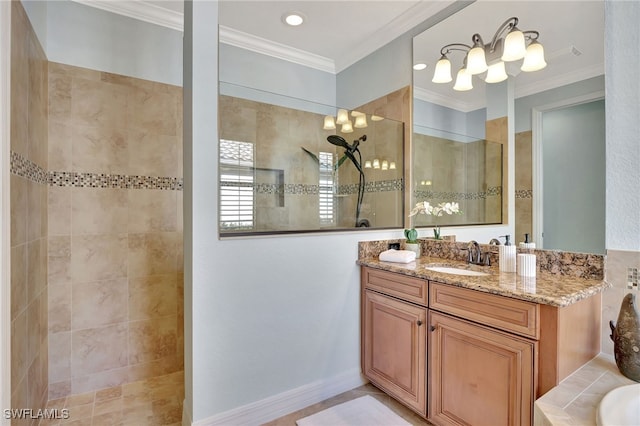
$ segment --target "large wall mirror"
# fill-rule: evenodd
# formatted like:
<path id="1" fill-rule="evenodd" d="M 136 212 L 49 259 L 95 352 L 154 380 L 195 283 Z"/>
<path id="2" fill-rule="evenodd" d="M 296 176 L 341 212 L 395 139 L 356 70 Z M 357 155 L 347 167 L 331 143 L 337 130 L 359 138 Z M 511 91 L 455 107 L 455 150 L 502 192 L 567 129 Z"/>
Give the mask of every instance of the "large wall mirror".
<path id="1" fill-rule="evenodd" d="M 403 177 L 403 123 L 386 117 L 355 110 L 338 109 L 334 107 L 287 99 L 284 103 L 281 95 L 261 93 L 262 102 L 251 96 L 237 96 L 242 89 L 221 81 L 219 108 L 220 157 L 219 162 L 220 188 L 220 236 L 344 230 L 359 228 L 380 228 L 399 227 L 402 221 Z"/>
<path id="2" fill-rule="evenodd" d="M 414 64 L 425 64 L 426 68 L 413 71 L 414 99 L 412 162 L 412 202 L 459 198 L 467 210 L 477 215 L 473 218 L 455 217 L 451 223 L 515 223 L 515 241 L 522 241 L 526 232 L 534 239 L 539 248 L 604 253 L 604 178 L 604 1 L 560 2 L 521 1 L 517 2 L 477 1 L 414 38 L 413 51 Z M 472 75 L 470 90 L 454 90 L 457 74 L 469 49 L 441 49 L 453 43 L 461 43 L 473 47 L 472 36 L 477 33 L 483 38 L 480 44 L 490 44 L 501 25 L 511 17 L 517 17 L 520 31 L 535 30 L 547 64 L 542 70 L 528 72 L 522 71 L 523 60 L 505 63 L 506 81 L 487 83 L 488 72 Z M 437 63 L 445 51 L 451 65 L 452 82 L 435 84 L 432 80 Z M 434 175 L 444 182 L 447 173 L 460 176 L 455 187 L 422 191 L 423 183 L 435 184 Z M 515 218 L 507 218 L 505 206 L 509 197 L 515 197 Z M 507 187 L 506 171 L 515 167 L 515 187 Z M 515 148 L 515 165 L 507 164 L 509 145 Z M 459 151 L 456 162 L 448 163 L 449 148 Z M 488 65 L 500 62 L 487 53 Z M 494 144 L 502 148 L 501 155 L 493 149 Z M 437 170 L 434 164 L 447 165 Z"/>

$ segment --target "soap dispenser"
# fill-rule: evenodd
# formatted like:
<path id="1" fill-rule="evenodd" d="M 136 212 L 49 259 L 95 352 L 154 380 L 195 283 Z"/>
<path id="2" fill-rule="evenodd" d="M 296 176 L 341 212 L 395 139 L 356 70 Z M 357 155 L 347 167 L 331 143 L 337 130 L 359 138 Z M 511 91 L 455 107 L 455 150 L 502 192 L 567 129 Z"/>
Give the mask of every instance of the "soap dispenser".
<path id="1" fill-rule="evenodd" d="M 499 267 L 500 271 L 505 272 L 516 272 L 516 247 L 512 245 L 510 239 L 510 235 L 505 235 L 505 244 L 499 247 Z"/>
<path id="2" fill-rule="evenodd" d="M 525 238 L 524 242 L 520 242 L 519 245 L 520 248 L 525 249 L 534 249 L 536 248 L 535 243 L 531 242 L 529 238 L 529 234 L 527 233 L 525 233 Z"/>

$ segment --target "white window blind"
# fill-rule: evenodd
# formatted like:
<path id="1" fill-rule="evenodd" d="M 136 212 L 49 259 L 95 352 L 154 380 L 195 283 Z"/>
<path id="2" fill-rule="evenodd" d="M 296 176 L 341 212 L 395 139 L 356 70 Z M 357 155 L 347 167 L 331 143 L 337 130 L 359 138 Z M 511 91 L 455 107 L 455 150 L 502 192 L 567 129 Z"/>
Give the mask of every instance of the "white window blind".
<path id="1" fill-rule="evenodd" d="M 255 206 L 254 184 L 255 180 L 254 155 L 254 144 L 249 142 L 234 141 L 221 139 L 220 144 L 220 177 L 221 181 L 220 196 L 220 229 L 225 230 L 249 230 L 254 228 Z"/>
<path id="2" fill-rule="evenodd" d="M 333 176 L 333 154 L 326 152 L 319 152 L 319 211 L 320 225 L 333 225 L 335 221 L 335 210 L 333 192 L 334 183 Z"/>

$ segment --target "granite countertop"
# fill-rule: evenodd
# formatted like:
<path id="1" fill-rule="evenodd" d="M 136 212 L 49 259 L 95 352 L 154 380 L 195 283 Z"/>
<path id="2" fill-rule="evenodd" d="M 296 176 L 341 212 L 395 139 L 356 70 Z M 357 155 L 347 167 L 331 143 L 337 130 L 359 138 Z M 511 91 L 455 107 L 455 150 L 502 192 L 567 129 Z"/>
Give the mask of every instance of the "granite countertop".
<path id="1" fill-rule="evenodd" d="M 368 257 L 356 260 L 358 265 L 399 273 L 406 275 L 439 282 L 536 303 L 560 307 L 564 307 L 602 292 L 611 285 L 603 280 L 582 278 L 570 276 L 553 274 L 538 271 L 536 277 L 523 277 L 513 273 L 500 272 L 497 266 L 488 267 L 484 266 L 471 265 L 461 261 L 430 257 L 422 257 L 406 264 L 380 261 L 377 257 Z M 457 275 L 432 271 L 425 268 L 426 266 L 450 266 L 484 272 L 490 274 L 486 276 L 477 276 Z"/>

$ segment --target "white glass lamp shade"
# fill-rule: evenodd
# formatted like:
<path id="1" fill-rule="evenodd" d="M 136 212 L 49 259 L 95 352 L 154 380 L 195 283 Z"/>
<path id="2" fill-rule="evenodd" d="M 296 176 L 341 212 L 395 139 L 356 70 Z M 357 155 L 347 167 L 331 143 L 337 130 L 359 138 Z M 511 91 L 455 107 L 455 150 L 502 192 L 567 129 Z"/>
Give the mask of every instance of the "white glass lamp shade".
<path id="1" fill-rule="evenodd" d="M 339 109 L 337 114 L 336 123 L 336 124 L 341 125 L 345 124 L 349 120 L 348 111 L 344 109 Z"/>
<path id="2" fill-rule="evenodd" d="M 393 161 L 392 160 L 389 164 L 389 169 L 391 170 L 395 170 L 396 168 L 396 163 Z"/>
<path id="3" fill-rule="evenodd" d="M 324 120 L 324 124 L 323 129 L 327 130 L 336 129 L 336 125 L 333 116 L 325 116 Z"/>
<path id="4" fill-rule="evenodd" d="M 485 79 L 486 83 L 496 83 L 501 82 L 507 79 L 509 77 L 506 73 L 505 66 L 504 62 L 500 61 L 488 67 L 487 75 Z"/>
<path id="5" fill-rule="evenodd" d="M 451 70 L 451 63 L 447 58 L 443 56 L 437 63 L 436 65 L 432 82 L 437 83 L 447 83 L 452 81 Z"/>
<path id="6" fill-rule="evenodd" d="M 344 133 L 351 133 L 353 132 L 353 128 L 352 123 L 350 120 L 346 120 L 348 121 L 343 124 L 342 123 L 341 132 Z"/>
<path id="7" fill-rule="evenodd" d="M 380 121 L 384 120 L 384 117 L 379 116 L 375 115 L 371 115 L 371 120 L 374 121 Z"/>
<path id="8" fill-rule="evenodd" d="M 370 160 L 369 160 L 365 161 L 364 169 L 365 168 L 372 168 L 372 164 Z"/>
<path id="9" fill-rule="evenodd" d="M 461 68 L 458 72 L 455 84 L 453 89 L 457 91 L 465 91 L 473 89 L 472 80 L 472 75 L 467 72 L 465 68 Z"/>
<path id="10" fill-rule="evenodd" d="M 367 124 L 366 115 L 363 114 L 355 116 L 355 120 L 354 127 L 357 128 L 366 128 L 367 126 Z"/>
<path id="11" fill-rule="evenodd" d="M 389 164 L 387 160 L 383 160 L 381 165 L 381 169 L 384 170 L 388 170 L 389 166 Z"/>
<path id="12" fill-rule="evenodd" d="M 380 167 L 380 163 L 379 159 L 374 159 L 373 162 L 373 168 L 375 169 L 379 169 Z"/>
<path id="13" fill-rule="evenodd" d="M 468 74 L 474 75 L 479 74 L 486 71 L 488 67 L 487 66 L 484 49 L 483 47 L 474 47 L 468 52 L 467 59 L 467 65 L 466 69 Z"/>
<path id="14" fill-rule="evenodd" d="M 542 45 L 536 41 L 533 41 L 527 48 L 521 70 L 527 72 L 537 71 L 545 68 L 547 64 L 544 58 L 544 50 Z"/>
<path id="15" fill-rule="evenodd" d="M 507 62 L 518 60 L 524 58 L 526 52 L 526 48 L 524 35 L 521 31 L 514 27 L 508 34 L 505 39 L 504 46 L 503 54 L 501 60 Z"/>

